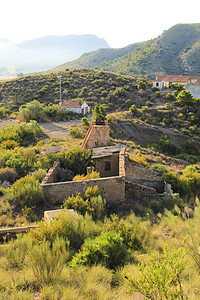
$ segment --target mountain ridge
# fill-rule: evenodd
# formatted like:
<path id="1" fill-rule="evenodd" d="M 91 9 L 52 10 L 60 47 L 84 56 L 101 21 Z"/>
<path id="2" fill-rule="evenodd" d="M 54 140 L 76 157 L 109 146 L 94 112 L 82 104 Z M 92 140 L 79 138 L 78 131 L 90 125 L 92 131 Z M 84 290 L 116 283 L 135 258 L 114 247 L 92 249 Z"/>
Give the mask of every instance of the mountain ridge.
<path id="1" fill-rule="evenodd" d="M 82 68 L 96 68 L 94 69 L 119 73 L 123 75 L 133 75 L 146 76 L 153 79 L 158 74 L 169 74 L 194 75 L 198 76 L 200 73 L 200 23 L 194 24 L 178 24 L 173 26 L 154 39 L 139 43 L 135 43 L 123 48 L 115 49 L 111 48 L 108 52 L 103 49 L 92 52 L 80 57 L 80 58 L 67 63 L 50 70 L 51 72 L 63 70 L 67 68 L 72 69 L 81 67 Z"/>
<path id="2" fill-rule="evenodd" d="M 95 35 L 85 34 L 87 35 L 68 35 L 62 36 L 54 35 L 46 36 L 36 39 L 25 41 L 18 44 L 9 44 L 8 47 L 4 47 L 0 48 L 0 57 L 1 73 L 3 68 L 5 69 L 5 73 L 8 65 L 14 65 L 17 74 L 19 72 L 25 73 L 38 71 L 43 71 L 44 69 L 48 69 L 60 64 L 64 61 L 70 60 L 78 57 L 85 52 L 92 51 L 101 48 L 108 48 L 110 47 L 106 41 L 102 38 L 100 38 Z"/>

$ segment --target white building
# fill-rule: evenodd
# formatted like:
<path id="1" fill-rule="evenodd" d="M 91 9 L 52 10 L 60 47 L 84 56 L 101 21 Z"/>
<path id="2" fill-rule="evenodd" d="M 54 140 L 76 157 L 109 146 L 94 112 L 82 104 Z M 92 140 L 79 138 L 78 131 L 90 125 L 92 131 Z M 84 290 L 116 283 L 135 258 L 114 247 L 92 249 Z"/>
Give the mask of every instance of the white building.
<path id="1" fill-rule="evenodd" d="M 69 100 L 68 102 L 68 100 L 64 100 L 62 104 L 62 107 L 65 108 L 67 109 L 65 110 L 69 110 L 76 113 L 81 113 L 85 115 L 86 114 L 90 112 L 90 108 L 86 102 L 84 101 Z"/>

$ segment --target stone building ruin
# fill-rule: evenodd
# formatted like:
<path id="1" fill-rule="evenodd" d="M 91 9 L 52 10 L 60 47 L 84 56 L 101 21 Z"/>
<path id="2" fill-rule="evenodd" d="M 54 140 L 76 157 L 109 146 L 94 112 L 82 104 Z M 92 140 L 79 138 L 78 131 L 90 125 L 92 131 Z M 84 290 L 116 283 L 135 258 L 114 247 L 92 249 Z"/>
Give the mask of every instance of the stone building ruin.
<path id="1" fill-rule="evenodd" d="M 97 186 L 103 190 L 106 201 L 108 207 L 119 208 L 120 206 L 130 208 L 137 202 L 141 203 L 145 205 L 152 199 L 158 200 L 166 193 L 172 193 L 169 186 L 162 180 L 162 173 L 161 171 L 149 169 L 131 161 L 126 153 L 125 148 L 120 146 L 106 146 L 109 142 L 109 128 L 107 120 L 104 125 L 96 125 L 93 120 L 91 125 L 81 146 L 88 149 L 92 149 L 92 159 L 95 171 L 100 172 L 100 178 L 81 181 L 72 181 L 73 176 L 69 171 L 61 168 L 59 163 L 57 161 L 49 171 L 41 184 L 41 188 L 44 199 L 52 203 L 62 203 L 66 198 L 79 192 L 84 193 L 88 186 Z M 104 146 L 95 148 L 95 145 Z"/>

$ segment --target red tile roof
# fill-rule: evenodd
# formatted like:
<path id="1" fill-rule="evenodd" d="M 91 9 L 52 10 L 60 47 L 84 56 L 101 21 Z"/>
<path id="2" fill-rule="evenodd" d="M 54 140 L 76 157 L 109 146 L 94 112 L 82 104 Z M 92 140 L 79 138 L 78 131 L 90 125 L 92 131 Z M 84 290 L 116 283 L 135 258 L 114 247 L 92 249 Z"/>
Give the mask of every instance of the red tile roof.
<path id="1" fill-rule="evenodd" d="M 84 102 L 85 101 L 70 101 L 64 100 L 62 104 L 63 107 L 70 108 L 81 108 L 81 107 Z"/>
<path id="2" fill-rule="evenodd" d="M 159 75 L 158 77 L 157 75 L 157 80 L 164 80 L 166 82 L 170 82 L 185 83 L 189 83 L 189 81 L 191 77 L 192 76 L 188 76 L 174 75 Z"/>

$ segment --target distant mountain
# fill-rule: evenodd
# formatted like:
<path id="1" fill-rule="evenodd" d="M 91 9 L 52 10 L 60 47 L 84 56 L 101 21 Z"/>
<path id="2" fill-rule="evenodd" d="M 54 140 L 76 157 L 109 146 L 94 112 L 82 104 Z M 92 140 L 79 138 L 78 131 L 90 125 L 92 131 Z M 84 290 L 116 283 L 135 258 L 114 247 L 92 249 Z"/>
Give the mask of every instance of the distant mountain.
<path id="1" fill-rule="evenodd" d="M 8 41 L 0 39 L 0 64 L 1 68 L 0 72 L 4 69 L 6 69 L 7 65 L 14 65 L 17 70 L 15 72 L 32 72 L 39 71 L 51 68 L 66 61 L 74 59 L 78 57 L 84 53 L 96 50 L 100 48 L 109 48 L 108 43 L 103 39 L 98 38 L 96 35 L 76 35 L 58 36 L 54 35 L 50 36 L 46 36 L 33 40 L 25 41 L 17 45 L 14 45 Z M 5 46 L 1 48 L 1 44 Z"/>
<path id="2" fill-rule="evenodd" d="M 76 68 L 93 68 L 101 70 L 116 72 L 121 74 L 130 75 L 136 74 L 146 76 L 153 78 L 158 74 L 171 74 L 194 75 L 200 75 L 200 24 L 178 24 L 165 31 L 158 38 L 141 43 L 133 44 L 121 49 L 102 49 L 82 55 L 80 58 L 64 64 L 50 71 L 59 71 L 64 70 L 67 68 L 71 69 Z"/>

